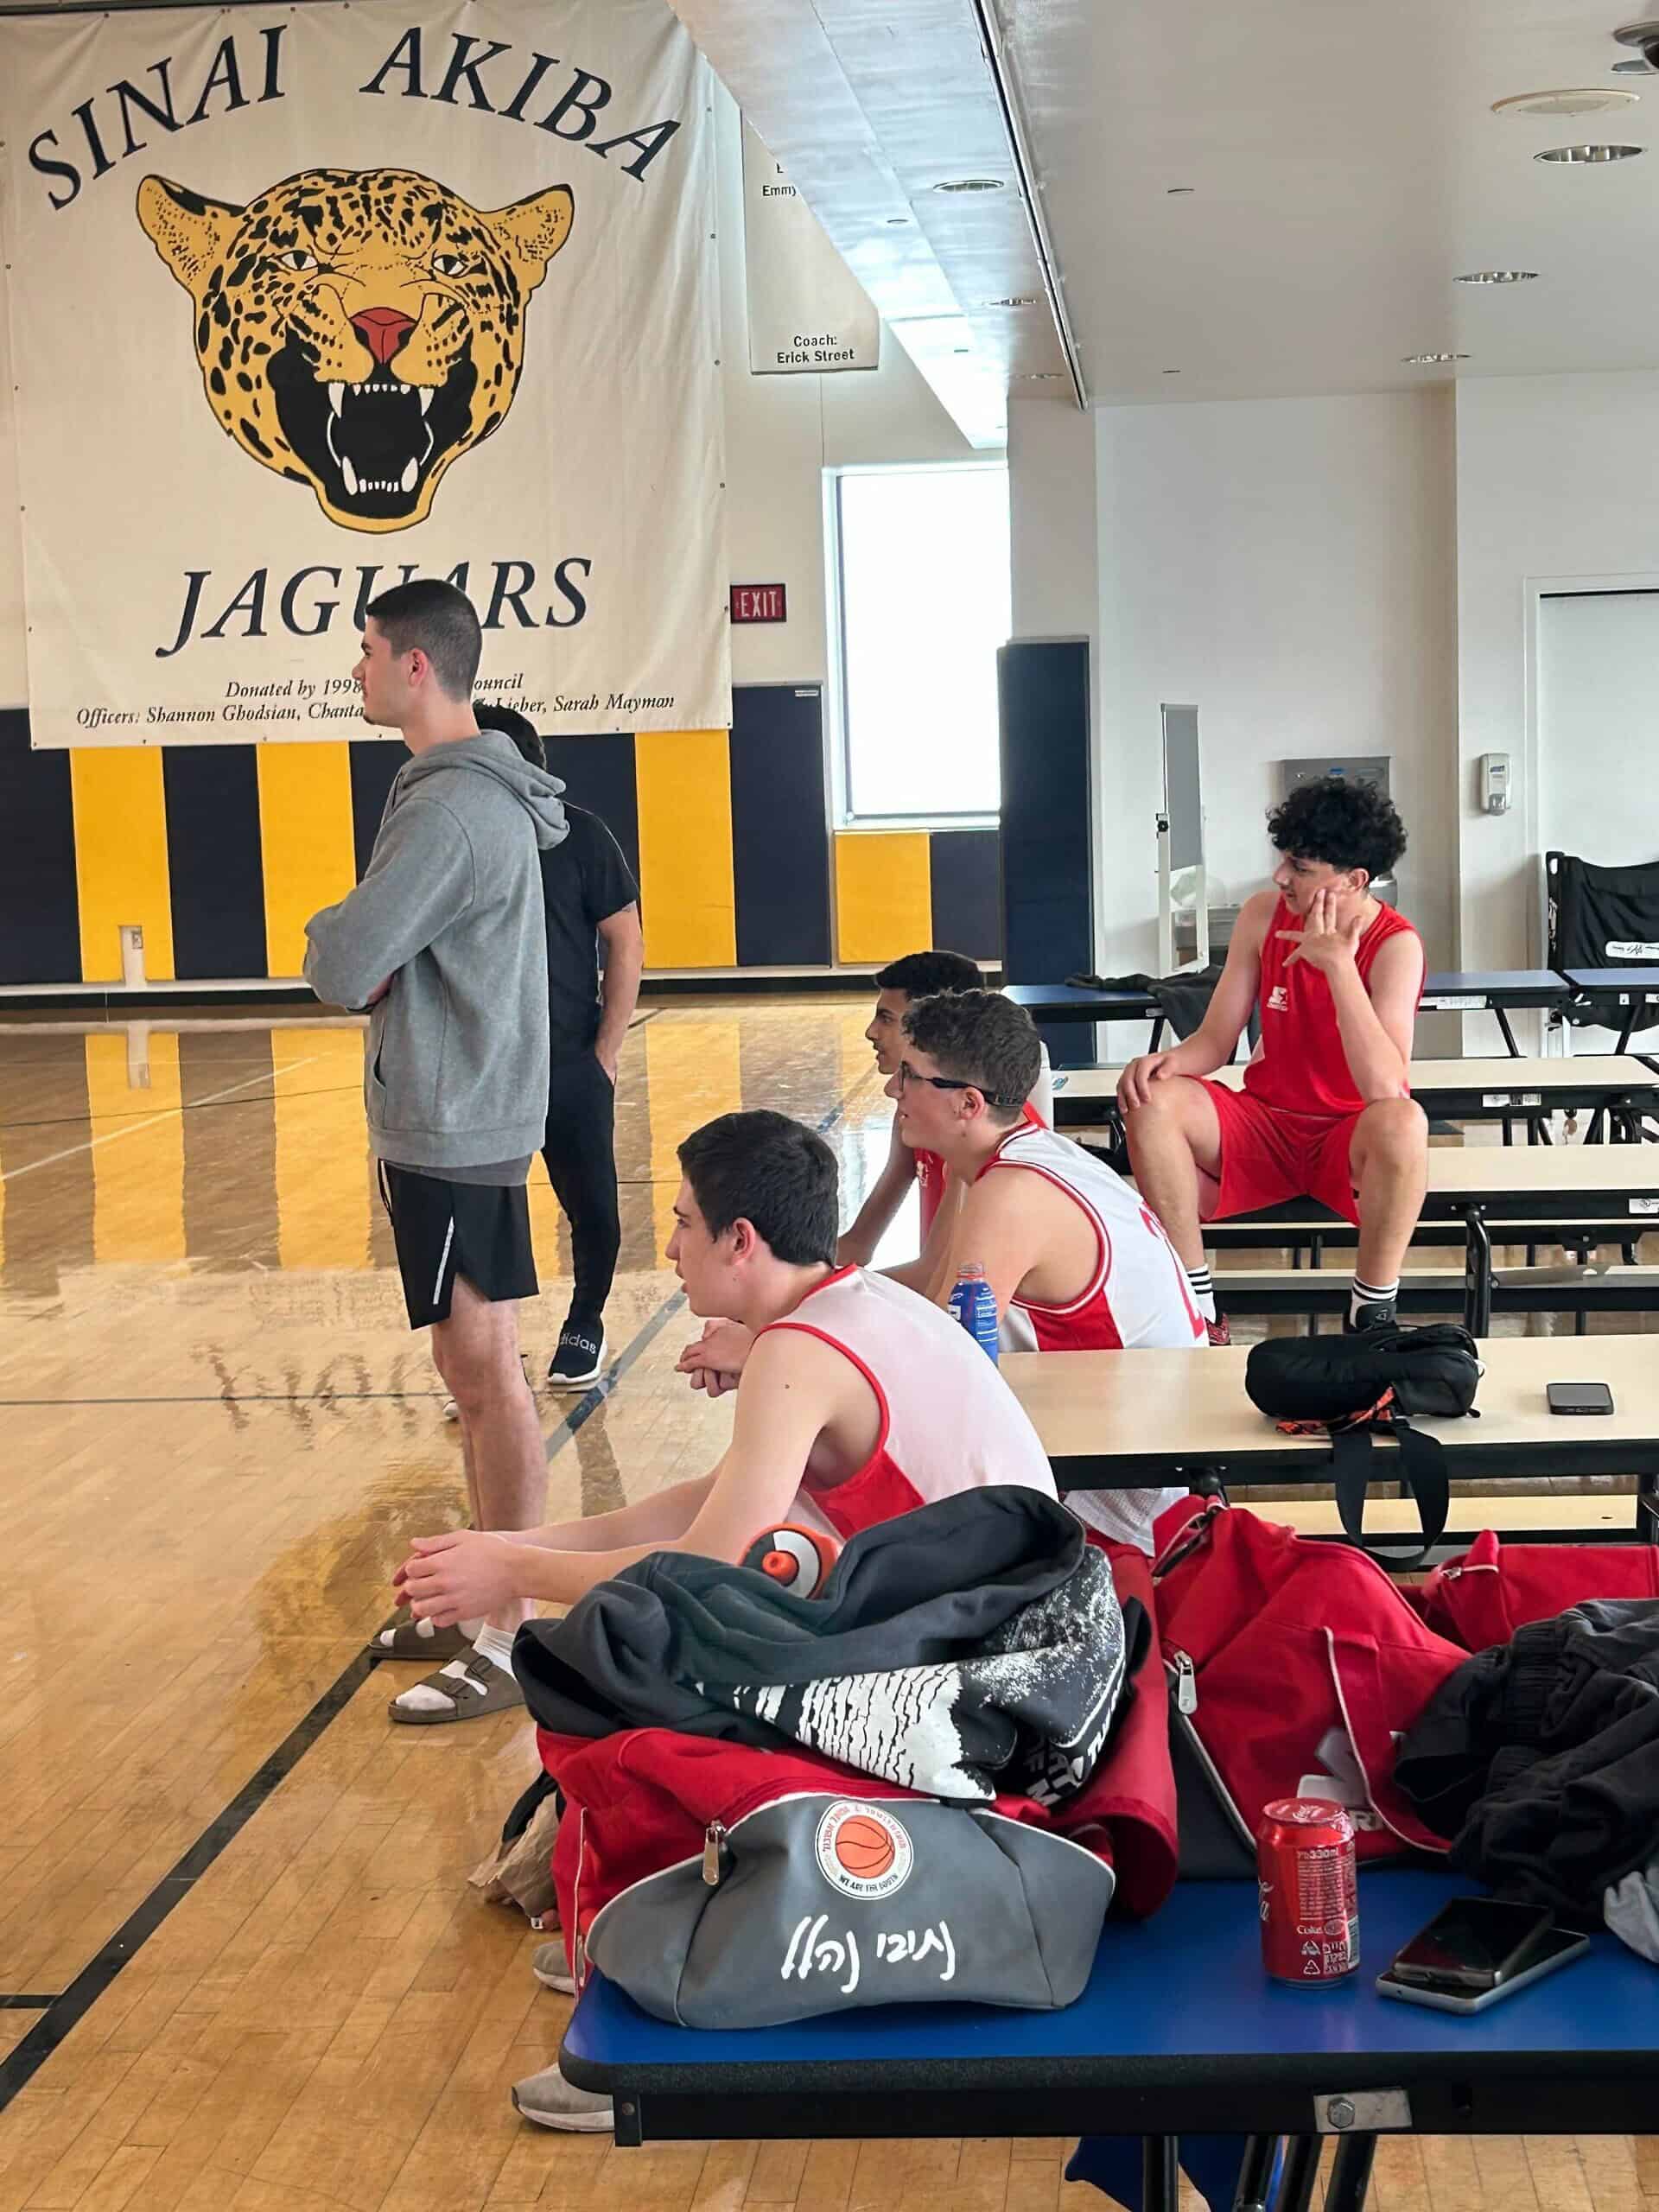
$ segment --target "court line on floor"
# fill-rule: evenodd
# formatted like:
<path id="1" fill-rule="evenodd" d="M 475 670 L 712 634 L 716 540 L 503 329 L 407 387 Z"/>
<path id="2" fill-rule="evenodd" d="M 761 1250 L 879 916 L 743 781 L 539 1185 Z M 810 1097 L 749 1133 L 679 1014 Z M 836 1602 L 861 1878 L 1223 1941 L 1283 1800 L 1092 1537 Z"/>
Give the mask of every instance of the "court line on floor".
<path id="1" fill-rule="evenodd" d="M 367 1649 L 356 1656 L 251 1778 L 161 1879 L 66 1990 L 48 2003 L 41 2018 L 0 2063 L 0 2113 L 4 2110 L 109 1987 L 340 1713 L 381 1662 L 380 1654 Z M 550 1461 L 606 1402 L 621 1377 L 686 1303 L 684 1291 L 677 1289 L 637 1332 L 613 1367 L 559 1424 L 547 1443 Z M 876 1071 L 873 1068 L 850 1086 L 837 1106 L 816 1126 L 824 1136 L 839 1123 Z"/>
<path id="2" fill-rule="evenodd" d="M 50 1994 L 40 1993 L 7 1994 L 0 1995 L 0 2010 L 45 2010 L 59 2001 L 62 1993 Z"/>
<path id="3" fill-rule="evenodd" d="M 169 1108 L 0 1174 L 0 1184 L 10 1184 L 30 1173 L 181 1116 L 187 1108 L 183 1103 Z M 321 1056 L 313 1055 L 302 1061 L 265 1070 L 222 1090 L 191 1103 L 193 1107 L 212 1104 L 229 1098 L 260 1082 L 275 1082 L 276 1078 L 315 1063 Z"/>
<path id="4" fill-rule="evenodd" d="M 191 1891 L 194 1886 L 337 1717 L 381 1662 L 377 1655 L 365 1649 L 353 1659 L 213 1821 L 198 1837 L 62 1993 L 48 2001 L 40 2018 L 0 2063 L 0 2113 L 9 2105 Z"/>
<path id="5" fill-rule="evenodd" d="M 181 1395 L 149 1395 L 48 1398 L 0 1398 L 0 1409 L 162 1405 L 219 1405 L 262 1402 L 283 1405 L 348 1402 L 423 1402 L 443 1398 L 447 1394 L 437 1388 L 429 1390 L 374 1392 L 347 1391 L 262 1393 L 215 1393 Z"/>
<path id="6" fill-rule="evenodd" d="M 289 1103 L 295 1101 L 327 1096 L 362 1096 L 360 1081 L 284 1093 L 280 1102 L 226 1096 L 219 1094 L 182 1102 L 179 1107 L 163 1110 L 181 1115 L 205 1109 L 211 1105 L 240 1106 L 250 1103 Z M 103 1110 L 0 1122 L 0 1132 L 81 1124 L 95 1122 L 115 1122 L 139 1118 L 139 1109 L 130 1114 Z M 272 1071 L 268 1067 L 259 1073 L 267 1077 Z M 250 1082 L 260 1079 L 257 1075 Z"/>
<path id="7" fill-rule="evenodd" d="M 0 1122 L 0 1132 L 85 1123 L 98 1120 L 127 1120 L 130 1116 L 89 1112 Z M 150 1121 L 166 1117 L 167 1114 L 193 1112 L 213 1104 L 229 1103 L 270 1103 L 239 1099 L 227 1090 L 181 1103 L 178 1108 L 165 1109 L 164 1115 L 149 1116 Z M 323 1086 L 313 1090 L 285 1093 L 280 1103 L 288 1104 L 298 1099 L 327 1096 L 360 1096 L 362 1086 L 359 1081 L 344 1084 Z M 654 1020 L 664 1009 L 656 1008 L 637 1015 L 628 1024 L 628 1034 Z M 312 1064 L 312 1058 L 286 1065 L 280 1071 L 265 1069 L 246 1081 L 257 1082 L 261 1077 L 289 1072 L 291 1068 Z M 620 1179 L 625 1181 L 647 1181 L 652 1179 Z M 50 1164 L 43 1161 L 30 1166 Z"/>

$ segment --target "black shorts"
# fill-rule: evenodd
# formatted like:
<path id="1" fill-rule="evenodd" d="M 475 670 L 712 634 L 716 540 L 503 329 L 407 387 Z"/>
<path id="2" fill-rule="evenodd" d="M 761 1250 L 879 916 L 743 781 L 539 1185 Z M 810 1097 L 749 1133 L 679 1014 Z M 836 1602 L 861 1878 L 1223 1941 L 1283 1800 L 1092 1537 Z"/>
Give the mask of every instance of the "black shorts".
<path id="1" fill-rule="evenodd" d="M 419 1330 L 449 1319 L 454 1281 L 459 1273 L 489 1302 L 534 1298 L 538 1291 L 525 1185 L 499 1186 L 455 1183 L 382 1162 L 379 1168 L 380 1192 L 391 1219 L 410 1327 Z"/>

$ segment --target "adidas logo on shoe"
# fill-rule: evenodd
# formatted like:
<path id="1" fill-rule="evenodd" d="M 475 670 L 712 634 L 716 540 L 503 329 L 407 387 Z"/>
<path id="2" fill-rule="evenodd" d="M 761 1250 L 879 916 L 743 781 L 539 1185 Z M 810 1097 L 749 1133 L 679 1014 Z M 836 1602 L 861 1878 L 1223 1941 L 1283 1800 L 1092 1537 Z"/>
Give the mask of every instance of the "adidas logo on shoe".
<path id="1" fill-rule="evenodd" d="M 587 1388 L 598 1380 L 603 1370 L 607 1346 L 603 1326 L 594 1328 L 567 1324 L 561 1334 L 559 1344 L 548 1371 L 548 1384 L 557 1390 Z"/>

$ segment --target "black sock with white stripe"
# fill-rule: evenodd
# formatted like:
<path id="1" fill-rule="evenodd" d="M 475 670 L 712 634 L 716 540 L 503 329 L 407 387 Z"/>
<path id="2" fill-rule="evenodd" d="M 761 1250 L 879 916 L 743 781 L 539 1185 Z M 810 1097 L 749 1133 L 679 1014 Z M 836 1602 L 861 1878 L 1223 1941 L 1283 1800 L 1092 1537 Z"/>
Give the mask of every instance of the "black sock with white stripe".
<path id="1" fill-rule="evenodd" d="M 1211 1269 L 1207 1263 L 1199 1268 L 1185 1269 L 1189 1285 L 1201 1317 L 1207 1322 L 1214 1322 L 1217 1317 L 1214 1286 Z"/>
<path id="2" fill-rule="evenodd" d="M 1398 1279 L 1386 1286 L 1373 1285 L 1365 1281 L 1356 1274 L 1352 1279 L 1349 1321 L 1351 1328 L 1357 1327 L 1369 1313 L 1374 1315 L 1377 1308 L 1387 1308 L 1391 1312 L 1396 1305 L 1399 1289 Z"/>

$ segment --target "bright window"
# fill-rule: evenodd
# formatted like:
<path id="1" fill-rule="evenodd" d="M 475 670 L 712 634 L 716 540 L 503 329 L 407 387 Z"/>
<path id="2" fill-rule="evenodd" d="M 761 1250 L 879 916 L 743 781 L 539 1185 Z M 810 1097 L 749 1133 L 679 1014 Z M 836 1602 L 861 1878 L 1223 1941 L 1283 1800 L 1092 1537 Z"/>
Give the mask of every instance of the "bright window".
<path id="1" fill-rule="evenodd" d="M 848 469 L 833 476 L 830 505 L 832 632 L 839 645 L 836 694 L 840 813 L 848 823 L 995 817 L 1000 804 L 995 654 L 1010 632 L 1010 565 L 1007 477 L 1005 467 L 969 464 L 888 469 Z"/>

